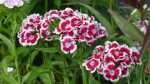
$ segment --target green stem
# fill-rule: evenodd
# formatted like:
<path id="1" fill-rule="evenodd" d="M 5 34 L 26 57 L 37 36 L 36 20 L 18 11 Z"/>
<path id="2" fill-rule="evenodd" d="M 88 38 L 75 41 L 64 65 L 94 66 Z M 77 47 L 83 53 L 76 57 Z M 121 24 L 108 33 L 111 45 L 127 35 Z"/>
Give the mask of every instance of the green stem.
<path id="1" fill-rule="evenodd" d="M 82 66 L 81 64 L 80 67 L 80 68 L 82 72 L 82 76 L 83 84 L 88 84 L 87 77 L 89 76 L 87 76 L 85 71 Z"/>
<path id="2" fill-rule="evenodd" d="M 15 60 L 15 64 L 17 73 L 17 77 L 19 82 L 19 84 L 21 84 L 21 79 L 19 71 L 19 67 L 18 60 L 18 56 L 16 56 Z"/>

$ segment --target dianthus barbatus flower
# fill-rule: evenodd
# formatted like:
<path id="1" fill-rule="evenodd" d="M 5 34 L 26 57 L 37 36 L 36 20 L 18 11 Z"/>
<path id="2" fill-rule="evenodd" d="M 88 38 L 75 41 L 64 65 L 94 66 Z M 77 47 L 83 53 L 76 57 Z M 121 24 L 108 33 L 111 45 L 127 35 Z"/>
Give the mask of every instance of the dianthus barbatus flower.
<path id="1" fill-rule="evenodd" d="M 61 36 L 60 39 L 62 38 L 66 38 L 67 35 L 67 37 L 70 36 L 75 42 L 75 46 L 77 42 L 85 42 L 89 45 L 92 45 L 96 40 L 101 38 L 106 37 L 107 33 L 105 27 L 101 25 L 101 24 L 96 21 L 95 20 L 93 16 L 89 16 L 86 14 L 82 13 L 78 11 L 74 11 L 74 10 L 70 8 L 67 8 L 63 10 L 58 11 L 60 10 L 51 10 L 46 13 L 45 14 L 43 20 L 44 21 L 45 21 L 42 26 L 44 26 L 45 29 L 49 29 L 50 28 L 51 30 L 51 25 L 54 25 L 52 24 L 53 22 L 59 25 L 55 26 L 54 31 L 51 31 L 55 34 L 59 34 L 57 35 Z M 56 23 L 57 20 L 59 20 L 60 21 Z M 64 51 L 63 49 L 64 53 L 67 53 Z"/>
<path id="2" fill-rule="evenodd" d="M 139 20 L 136 25 L 140 31 L 144 33 L 145 34 L 146 34 L 148 27 L 149 23 L 148 20 L 144 19 L 146 20 Z"/>
<path id="3" fill-rule="evenodd" d="M 83 63 L 83 66 L 87 67 L 86 68 L 86 70 L 90 71 L 92 73 L 96 72 L 101 75 L 103 75 L 106 80 L 109 80 L 113 82 L 118 81 L 120 78 L 127 77 L 129 73 L 129 67 L 131 67 L 131 65 L 136 64 L 141 64 L 140 55 L 140 51 L 134 47 L 135 48 L 130 48 L 125 44 L 119 44 L 118 42 L 114 41 L 112 42 L 108 41 L 104 43 L 106 44 L 102 46 L 103 45 L 98 45 L 93 51 L 92 56 Z"/>
<path id="4" fill-rule="evenodd" d="M 14 8 L 16 5 L 18 7 L 23 6 L 24 2 L 24 0 L 0 0 L 0 4 L 4 4 L 6 7 L 10 8 Z"/>
<path id="5" fill-rule="evenodd" d="M 77 49 L 77 47 L 76 43 L 73 38 L 69 36 L 65 36 L 64 38 L 60 39 L 61 43 L 61 49 L 65 54 L 72 53 Z"/>
<path id="6" fill-rule="evenodd" d="M 28 15 L 26 19 L 24 19 L 24 20 L 21 27 L 19 32 L 18 33 L 19 43 L 24 46 L 30 45 L 28 46 L 33 45 L 37 44 L 38 41 L 40 37 L 40 32 L 39 34 L 40 30 L 40 26 L 42 17 L 38 14 L 33 14 L 29 16 Z"/>

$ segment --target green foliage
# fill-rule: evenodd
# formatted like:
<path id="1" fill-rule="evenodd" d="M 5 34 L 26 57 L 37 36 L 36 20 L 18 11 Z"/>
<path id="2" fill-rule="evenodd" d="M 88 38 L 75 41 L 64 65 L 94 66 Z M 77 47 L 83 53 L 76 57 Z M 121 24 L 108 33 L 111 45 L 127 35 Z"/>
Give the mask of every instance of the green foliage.
<path id="1" fill-rule="evenodd" d="M 138 42 L 143 43 L 144 35 L 129 21 L 124 17 L 121 16 L 129 14 L 127 13 L 121 15 L 120 11 L 121 12 L 125 10 L 119 10 L 121 6 L 119 4 L 119 0 L 31 0 L 31 2 L 26 4 L 21 7 L 17 7 L 13 9 L 9 9 L 1 5 L 0 6 L 0 84 L 150 84 L 150 75 L 144 73 L 145 66 L 150 66 L 148 63 L 149 55 L 150 55 L 148 51 L 142 55 L 142 59 L 143 63 L 141 66 L 134 66 L 134 68 L 131 68 L 130 75 L 129 77 L 124 78 L 117 82 L 113 83 L 106 81 L 103 77 L 99 75 L 91 74 L 82 67 L 82 62 L 90 56 L 92 52 L 96 45 L 102 45 L 105 41 L 109 40 L 111 41 L 116 40 L 122 43 L 125 43 L 131 46 L 136 45 L 135 41 Z M 69 6 L 75 9 L 79 9 L 79 10 L 95 16 L 97 20 L 101 22 L 107 29 L 109 37 L 97 41 L 94 45 L 89 47 L 83 43 L 78 43 L 78 49 L 75 53 L 66 55 L 60 51 L 60 44 L 57 40 L 55 41 L 43 43 L 40 48 L 38 45 L 31 47 L 27 46 L 23 47 L 18 42 L 17 33 L 19 30 L 22 22 L 24 18 L 30 14 L 34 13 L 38 13 L 42 14 L 51 9 L 62 9 Z M 131 15 L 131 21 L 133 22 L 137 21 L 140 17 L 140 13 L 138 10 L 137 14 Z M 54 29 L 59 21 L 55 21 L 49 29 Z M 11 72 L 8 72 L 7 69 L 9 67 L 13 67 L 15 69 Z M 148 8 L 147 17 L 150 20 L 150 11 Z M 112 9 L 109 12 L 108 9 Z M 95 78 L 98 77 L 98 79 Z"/>
<path id="2" fill-rule="evenodd" d="M 122 32 L 128 37 L 132 40 L 141 42 L 142 43 L 144 39 L 143 40 L 144 34 L 143 36 L 142 32 L 139 31 L 138 28 L 134 27 L 136 26 L 130 23 L 122 17 L 113 11 L 111 10 L 109 10 L 110 13 L 114 19 L 116 23 L 119 27 Z"/>

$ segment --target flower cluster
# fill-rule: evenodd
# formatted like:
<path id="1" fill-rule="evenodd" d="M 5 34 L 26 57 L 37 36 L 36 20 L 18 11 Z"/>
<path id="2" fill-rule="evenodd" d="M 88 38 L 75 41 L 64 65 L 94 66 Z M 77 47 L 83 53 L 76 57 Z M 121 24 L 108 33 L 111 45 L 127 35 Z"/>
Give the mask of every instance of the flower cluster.
<path id="1" fill-rule="evenodd" d="M 148 20 L 142 20 L 138 21 L 136 26 L 140 29 L 140 31 L 144 33 L 145 34 L 146 34 L 148 27 Z"/>
<path id="2" fill-rule="evenodd" d="M 3 5 L 9 8 L 14 8 L 16 5 L 18 7 L 23 6 L 24 2 L 23 0 L 0 0 L 0 4 L 5 4 Z"/>
<path id="3" fill-rule="evenodd" d="M 90 17 L 86 14 L 82 13 L 78 11 L 75 11 L 70 8 L 66 8 L 66 9 L 58 11 L 59 10 L 51 10 L 45 14 L 44 19 L 49 23 L 44 24 L 44 25 L 47 30 L 49 24 L 53 23 L 54 21 L 59 19 L 59 21 L 60 21 L 58 25 L 53 32 L 54 33 L 60 35 L 61 48 L 62 51 L 67 54 L 68 53 L 73 53 L 77 48 L 76 42 L 85 42 L 89 45 L 91 45 L 96 40 L 100 38 L 105 37 L 107 33 L 106 32 L 105 28 L 99 23 L 96 21 L 95 21 L 93 16 Z M 45 26 L 46 25 L 48 26 Z"/>
<path id="4" fill-rule="evenodd" d="M 103 77 L 107 80 L 109 80 L 113 82 L 119 80 L 120 78 L 127 77 L 129 73 L 129 67 L 134 64 L 141 64 L 140 58 L 140 54 L 139 50 L 138 50 L 135 48 L 129 48 L 127 45 L 123 44 L 122 45 L 115 41 L 111 42 L 107 41 L 104 46 L 100 45 L 96 47 L 92 54 L 92 56 L 83 63 L 83 66 L 85 66 L 86 70 L 91 71 L 89 72 L 94 73 L 95 71 L 99 74 L 104 76 Z"/>
<path id="5" fill-rule="evenodd" d="M 29 16 L 23 21 L 20 31 L 18 33 L 19 43 L 23 45 L 24 46 L 29 46 L 37 44 L 38 41 L 40 37 L 40 34 L 39 33 L 41 28 L 40 27 L 42 17 L 38 14 L 33 14 Z"/>
<path id="6" fill-rule="evenodd" d="M 70 8 L 67 8 L 63 10 L 51 10 L 45 13 L 43 19 L 40 15 L 36 14 L 31 15 L 27 17 L 28 18 L 24 20 L 22 25 L 21 30 L 18 35 L 19 39 L 19 42 L 23 45 L 35 45 L 39 39 L 40 37 L 47 41 L 50 41 L 51 39 L 51 34 L 56 35 L 56 37 L 59 36 L 60 43 L 61 47 L 61 49 L 65 54 L 72 53 L 77 50 L 77 42 L 84 42 L 90 45 L 96 41 L 96 40 L 106 36 L 107 34 L 105 27 L 104 27 L 99 23 L 96 21 L 95 21 L 93 16 L 90 17 L 86 14 L 82 13 L 78 11 L 75 11 Z M 51 27 L 55 27 L 54 29 Z"/>

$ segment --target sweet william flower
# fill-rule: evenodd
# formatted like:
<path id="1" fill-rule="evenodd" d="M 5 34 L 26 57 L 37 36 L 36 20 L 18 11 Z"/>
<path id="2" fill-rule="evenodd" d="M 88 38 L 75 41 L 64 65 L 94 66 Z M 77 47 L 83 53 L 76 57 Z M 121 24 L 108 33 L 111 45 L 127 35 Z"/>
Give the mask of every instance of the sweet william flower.
<path id="1" fill-rule="evenodd" d="M 144 33 L 145 35 L 147 33 L 148 25 L 149 21 L 148 23 L 148 20 L 144 19 L 146 20 L 139 20 L 136 25 L 140 31 Z"/>
<path id="2" fill-rule="evenodd" d="M 106 80 L 110 80 L 114 82 L 119 80 L 119 78 L 121 75 L 121 68 L 119 67 L 116 68 L 116 66 L 113 62 L 109 62 L 111 63 L 108 63 L 104 69 L 104 77 Z"/>
<path id="3" fill-rule="evenodd" d="M 25 32 L 21 32 L 19 35 L 19 43 L 23 45 L 24 46 L 26 46 L 29 45 L 27 46 L 36 45 L 39 39 L 40 38 L 38 33 L 34 33 L 27 31 L 23 31 Z"/>
<path id="4" fill-rule="evenodd" d="M 41 16 L 38 14 L 33 14 L 29 16 L 28 15 L 26 19 L 24 19 L 24 20 L 21 27 L 19 32 L 18 33 L 19 43 L 24 46 L 28 46 L 35 45 L 37 44 L 39 39 L 40 39 L 40 32 L 39 34 L 40 30 Z"/>
<path id="5" fill-rule="evenodd" d="M 121 68 L 121 77 L 127 77 L 129 74 L 129 68 L 124 66 L 119 67 Z"/>
<path id="6" fill-rule="evenodd" d="M 0 4 L 5 4 L 3 5 L 9 8 L 14 8 L 16 5 L 18 7 L 23 6 L 24 2 L 23 0 L 0 0 Z"/>
<path id="7" fill-rule="evenodd" d="M 114 82 L 118 81 L 120 79 L 128 76 L 129 74 L 129 68 L 134 64 L 140 64 L 141 62 L 140 57 L 140 53 L 138 49 L 136 48 L 131 48 L 129 47 L 125 44 L 120 44 L 116 41 L 110 42 L 111 41 L 107 41 L 106 40 L 105 45 L 100 45 L 96 46 L 96 48 L 94 49 L 92 54 L 90 58 L 89 56 L 89 60 L 88 58 L 83 64 L 85 66 L 86 70 L 87 70 L 93 73 L 96 72 L 101 75 L 103 75 L 103 77 L 107 80 Z M 98 60 L 100 64 L 97 66 L 95 65 L 99 63 L 94 60 Z"/>
<path id="8" fill-rule="evenodd" d="M 71 26 L 73 27 L 77 27 L 78 28 L 81 24 L 82 26 L 82 19 L 81 19 L 77 17 L 72 17 L 71 20 Z"/>
<path id="9" fill-rule="evenodd" d="M 133 64 L 141 64 L 142 63 L 140 57 L 140 51 L 134 47 L 132 48 L 132 52 L 131 59 Z"/>
<path id="10" fill-rule="evenodd" d="M 77 47 L 75 40 L 71 37 L 70 36 L 67 36 L 63 37 L 61 40 L 60 38 L 61 44 L 61 50 L 66 54 L 72 53 L 76 51 Z"/>
<path id="11" fill-rule="evenodd" d="M 100 60 L 92 58 L 87 60 L 86 59 L 85 63 L 81 64 L 86 67 L 86 70 L 91 71 L 89 72 L 94 73 L 96 70 L 100 65 Z"/>
<path id="12" fill-rule="evenodd" d="M 45 13 L 43 18 L 38 14 L 33 14 L 28 16 L 23 22 L 20 30 L 18 34 L 18 36 L 20 44 L 25 45 L 23 46 L 32 45 L 38 44 L 37 43 L 40 38 L 42 38 L 42 40 L 51 41 L 56 35 L 56 37 L 60 38 L 61 49 L 65 54 L 72 53 L 76 51 L 77 47 L 76 43 L 80 42 L 84 42 L 88 44 L 89 46 L 93 44 L 96 40 L 106 36 L 107 33 L 105 29 L 101 24 L 96 21 L 95 20 L 93 16 L 90 16 L 90 17 L 86 14 L 82 13 L 78 11 L 74 11 L 74 10 L 70 8 L 67 8 L 63 10 L 51 10 Z M 35 38 L 35 40 L 30 43 L 29 39 L 32 40 L 30 37 Z M 55 36 L 53 36 L 54 34 Z M 28 33 L 30 34 L 27 34 Z M 36 43 L 33 43 L 34 42 Z"/>

